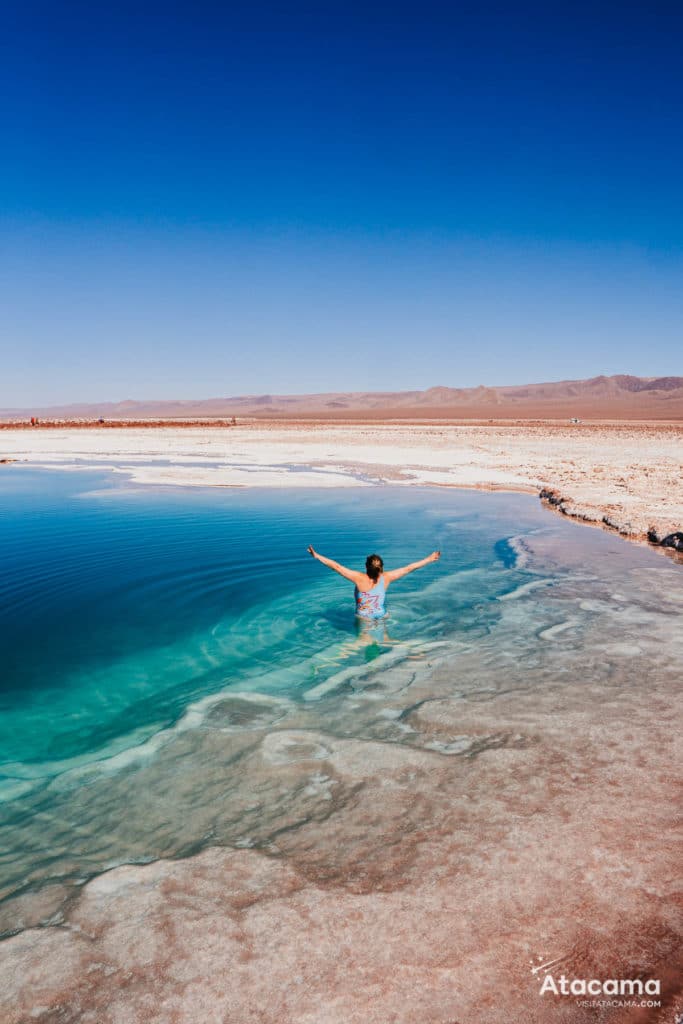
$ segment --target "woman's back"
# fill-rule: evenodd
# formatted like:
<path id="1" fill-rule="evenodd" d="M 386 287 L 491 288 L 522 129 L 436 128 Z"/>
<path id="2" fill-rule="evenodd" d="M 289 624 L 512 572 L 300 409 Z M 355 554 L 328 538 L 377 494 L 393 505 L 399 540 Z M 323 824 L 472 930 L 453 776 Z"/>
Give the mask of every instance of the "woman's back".
<path id="1" fill-rule="evenodd" d="M 361 589 L 357 581 L 354 592 L 356 607 L 356 615 L 362 618 L 382 618 L 386 613 L 384 601 L 386 590 L 383 573 L 375 583 L 370 577 L 365 577 L 369 585 L 368 589 Z M 361 587 L 365 581 L 361 579 L 360 581 Z"/>

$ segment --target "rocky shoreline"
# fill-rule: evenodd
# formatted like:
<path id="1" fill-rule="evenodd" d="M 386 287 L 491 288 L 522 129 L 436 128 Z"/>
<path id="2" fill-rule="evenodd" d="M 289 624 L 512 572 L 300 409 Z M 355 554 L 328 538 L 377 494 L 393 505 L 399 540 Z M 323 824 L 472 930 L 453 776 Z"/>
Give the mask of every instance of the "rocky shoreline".
<path id="1" fill-rule="evenodd" d="M 683 553 L 683 531 L 676 529 L 669 531 L 666 526 L 648 524 L 646 527 L 642 521 L 625 519 L 617 512 L 593 507 L 564 496 L 559 491 L 545 486 L 538 494 L 543 505 L 573 519 L 586 523 L 599 525 L 616 532 L 626 539 L 649 543 L 654 546 L 661 547 Z"/>

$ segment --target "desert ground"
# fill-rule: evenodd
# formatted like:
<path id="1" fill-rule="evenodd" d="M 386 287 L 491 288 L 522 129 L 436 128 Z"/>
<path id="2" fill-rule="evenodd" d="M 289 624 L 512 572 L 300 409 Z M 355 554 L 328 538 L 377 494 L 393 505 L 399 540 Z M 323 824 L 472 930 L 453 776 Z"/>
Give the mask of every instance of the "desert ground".
<path id="1" fill-rule="evenodd" d="M 683 422 L 598 422 L 534 421 L 450 422 L 441 420 L 405 422 L 294 420 L 267 421 L 252 419 L 212 426 L 193 422 L 147 425 L 52 425 L 52 429 L 19 429 L 8 424 L 0 432 L 0 458 L 36 466 L 76 468 L 98 462 L 141 483 L 183 486 L 364 486 L 380 483 L 520 490 L 540 494 L 548 505 L 573 518 L 612 529 L 633 540 L 658 543 L 683 531 Z"/>

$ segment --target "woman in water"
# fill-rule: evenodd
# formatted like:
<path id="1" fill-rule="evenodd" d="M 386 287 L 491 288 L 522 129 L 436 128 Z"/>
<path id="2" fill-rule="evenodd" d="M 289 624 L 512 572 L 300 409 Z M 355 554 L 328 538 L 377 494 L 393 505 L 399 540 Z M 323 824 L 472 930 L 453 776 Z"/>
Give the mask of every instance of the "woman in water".
<path id="1" fill-rule="evenodd" d="M 355 584 L 356 615 L 362 619 L 378 620 L 384 617 L 386 613 L 384 602 L 386 589 L 390 583 L 418 569 L 439 559 L 441 551 L 435 551 L 423 559 L 397 569 L 385 571 L 381 557 L 376 554 L 369 555 L 366 560 L 366 568 L 365 572 L 351 570 L 334 561 L 319 554 L 309 545 L 308 550 L 312 557 Z"/>

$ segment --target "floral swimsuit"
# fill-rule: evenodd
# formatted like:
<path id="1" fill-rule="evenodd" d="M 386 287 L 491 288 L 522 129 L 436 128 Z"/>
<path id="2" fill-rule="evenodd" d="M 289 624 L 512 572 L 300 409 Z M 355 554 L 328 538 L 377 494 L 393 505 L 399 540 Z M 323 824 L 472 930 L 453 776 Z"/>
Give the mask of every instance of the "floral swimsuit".
<path id="1" fill-rule="evenodd" d="M 365 619 L 375 619 L 382 618 L 386 613 L 384 602 L 386 590 L 383 577 L 382 576 L 370 591 L 364 592 L 360 591 L 356 585 L 355 589 L 356 615 Z"/>

